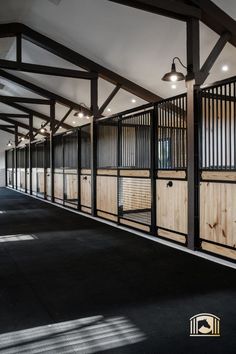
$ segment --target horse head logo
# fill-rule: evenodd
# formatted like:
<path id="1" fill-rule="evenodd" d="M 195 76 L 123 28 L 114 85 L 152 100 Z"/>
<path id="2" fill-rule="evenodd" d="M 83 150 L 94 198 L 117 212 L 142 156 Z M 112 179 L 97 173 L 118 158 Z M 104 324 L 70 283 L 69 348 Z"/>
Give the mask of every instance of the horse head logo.
<path id="1" fill-rule="evenodd" d="M 220 318 L 212 314 L 206 313 L 202 313 L 194 316 L 190 318 L 190 336 L 220 336 Z"/>

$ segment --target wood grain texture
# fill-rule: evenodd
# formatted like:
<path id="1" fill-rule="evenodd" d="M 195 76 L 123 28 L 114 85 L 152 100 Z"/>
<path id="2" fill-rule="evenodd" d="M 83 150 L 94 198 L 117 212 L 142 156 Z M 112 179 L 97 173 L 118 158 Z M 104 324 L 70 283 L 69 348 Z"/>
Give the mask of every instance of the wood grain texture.
<path id="1" fill-rule="evenodd" d="M 98 217 L 101 217 L 107 219 L 111 221 L 117 222 L 118 221 L 118 217 L 114 215 L 108 214 L 104 212 L 98 211 L 97 214 Z"/>
<path id="2" fill-rule="evenodd" d="M 117 176 L 117 170 L 113 169 L 115 170 L 111 169 L 98 169 L 97 171 L 97 175 L 106 175 Z"/>
<path id="3" fill-rule="evenodd" d="M 114 214 L 117 214 L 117 177 L 103 176 L 97 176 L 97 209 L 100 210 Z"/>
<path id="4" fill-rule="evenodd" d="M 55 173 L 54 176 L 54 197 L 57 199 L 63 199 L 63 174 L 59 173 Z"/>
<path id="5" fill-rule="evenodd" d="M 66 174 L 65 176 L 64 174 L 65 184 L 65 191 L 66 199 L 70 200 L 71 199 L 78 199 L 78 179 L 77 175 L 73 174 Z"/>
<path id="6" fill-rule="evenodd" d="M 201 176 L 203 180 L 210 180 L 229 181 L 235 181 L 236 183 L 236 172 L 232 171 L 203 171 L 201 175 Z"/>
<path id="7" fill-rule="evenodd" d="M 180 235 L 169 231 L 165 230 L 159 228 L 157 234 L 159 236 L 172 240 L 176 241 L 180 243 L 185 244 L 186 242 L 186 237 L 184 235 Z"/>
<path id="8" fill-rule="evenodd" d="M 222 183 L 202 182 L 200 188 L 200 235 L 202 239 L 213 241 L 220 244 L 235 247 L 236 243 L 236 184 Z"/>
<path id="9" fill-rule="evenodd" d="M 212 244 L 205 241 L 203 241 L 201 246 L 203 250 L 211 252 L 216 254 L 219 255 L 236 260 L 236 250 L 231 249 L 223 247 L 223 246 Z"/>
<path id="10" fill-rule="evenodd" d="M 157 177 L 160 178 L 165 178 L 170 179 L 174 178 L 179 179 L 185 179 L 186 177 L 186 171 L 180 171 L 164 170 L 159 170 L 157 173 Z"/>
<path id="11" fill-rule="evenodd" d="M 150 175 L 150 174 L 149 170 L 120 170 L 120 176 L 129 177 L 149 177 Z"/>
<path id="12" fill-rule="evenodd" d="M 125 219 L 120 218 L 120 223 L 124 225 L 125 225 L 138 229 L 148 232 L 150 232 L 150 227 L 136 223 Z"/>
<path id="13" fill-rule="evenodd" d="M 167 184 L 170 180 L 157 180 L 156 184 L 157 210 L 156 209 L 157 225 L 158 227 L 180 232 L 187 234 L 187 185 L 187 181 L 180 181 L 172 180 L 173 186 L 168 188 Z"/>
<path id="14" fill-rule="evenodd" d="M 91 176 L 87 176 L 87 175 L 85 176 L 81 176 L 80 179 L 80 183 L 81 191 L 80 189 L 81 201 L 81 205 L 85 206 L 90 208 L 91 206 Z"/>

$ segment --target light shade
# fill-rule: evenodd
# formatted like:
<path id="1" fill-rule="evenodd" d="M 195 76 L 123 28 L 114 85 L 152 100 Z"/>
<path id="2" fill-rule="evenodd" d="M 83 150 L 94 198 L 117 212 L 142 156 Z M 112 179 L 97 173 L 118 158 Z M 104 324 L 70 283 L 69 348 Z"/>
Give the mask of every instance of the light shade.
<path id="1" fill-rule="evenodd" d="M 162 78 L 163 81 L 170 81 L 172 82 L 181 81 L 185 79 L 185 77 L 182 72 L 177 72 L 176 69 L 175 63 L 172 63 L 171 70 L 171 71 L 165 74 Z"/>

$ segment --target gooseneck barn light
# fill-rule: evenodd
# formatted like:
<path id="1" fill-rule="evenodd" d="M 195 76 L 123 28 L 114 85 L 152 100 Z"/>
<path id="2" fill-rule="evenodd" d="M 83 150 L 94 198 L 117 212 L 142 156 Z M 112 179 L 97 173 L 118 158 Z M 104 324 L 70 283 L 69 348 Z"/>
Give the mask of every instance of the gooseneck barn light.
<path id="1" fill-rule="evenodd" d="M 186 69 L 188 68 L 184 65 L 183 64 L 179 58 L 180 57 L 174 57 L 172 63 L 171 67 L 171 71 L 165 74 L 162 78 L 163 81 L 170 81 L 172 82 L 181 81 L 185 79 L 185 77 L 183 73 L 179 72 L 176 71 L 176 67 L 175 60 L 178 60 L 181 65 Z"/>

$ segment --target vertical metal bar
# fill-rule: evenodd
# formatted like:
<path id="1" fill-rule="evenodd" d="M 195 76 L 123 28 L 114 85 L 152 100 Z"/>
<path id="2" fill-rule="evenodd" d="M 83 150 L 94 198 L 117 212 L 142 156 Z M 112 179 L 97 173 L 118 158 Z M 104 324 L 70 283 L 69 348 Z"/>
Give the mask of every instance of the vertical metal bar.
<path id="1" fill-rule="evenodd" d="M 226 85 L 224 85 L 224 96 L 225 94 L 224 101 L 224 131 L 225 135 L 224 133 L 225 140 L 224 138 L 225 154 L 225 170 L 227 170 L 228 159 L 226 158 L 228 157 L 227 154 L 228 145 L 227 132 L 227 97 L 226 99 L 227 94 L 226 89 Z"/>
<path id="2" fill-rule="evenodd" d="M 222 115 L 223 107 L 222 102 L 223 104 L 222 99 L 222 86 L 220 86 L 220 112 L 219 116 L 220 120 L 220 137 L 221 145 L 220 143 L 221 147 L 221 169 L 223 169 L 223 128 Z"/>
<path id="3" fill-rule="evenodd" d="M 119 203 L 120 199 L 120 170 L 122 162 L 121 160 L 122 138 L 122 129 L 120 117 L 118 117 L 118 123 L 117 130 L 118 128 L 117 135 L 117 212 L 118 216 L 117 219 L 117 223 L 120 224 L 120 207 Z"/>
<path id="4" fill-rule="evenodd" d="M 18 127 L 16 124 L 15 129 L 15 189 L 18 189 L 18 175 L 17 177 L 18 171 L 18 165 L 17 167 L 18 161 L 17 151 L 18 141 Z"/>
<path id="5" fill-rule="evenodd" d="M 215 89 L 216 105 L 216 169 L 219 169 L 219 151 L 220 153 L 219 144 L 219 118 L 218 101 L 218 88 Z"/>
<path id="6" fill-rule="evenodd" d="M 93 116 L 91 120 L 90 128 L 91 134 L 91 214 L 96 217 L 96 180 L 97 158 L 96 154 L 97 148 L 97 125 L 96 120 L 99 116 L 98 111 L 98 79 L 97 78 L 91 80 L 91 110 L 93 114 Z"/>
<path id="7" fill-rule="evenodd" d="M 233 142 L 234 150 L 234 162 L 233 167 L 234 165 L 234 171 L 236 168 L 236 84 L 234 81 L 233 92 L 234 104 L 233 108 L 234 107 L 233 111 L 234 123 L 234 134 L 233 132 L 234 140 L 234 144 Z"/>
<path id="8" fill-rule="evenodd" d="M 231 103 L 232 105 L 231 97 L 232 99 L 231 94 L 231 83 L 228 85 L 229 89 L 229 97 L 230 95 L 229 104 L 229 118 L 228 122 L 229 126 L 229 169 L 232 169 L 232 138 L 231 134 L 232 136 L 232 131 L 231 127 L 232 123 L 231 114 L 232 116 Z"/>
<path id="9" fill-rule="evenodd" d="M 55 129 L 55 101 L 51 101 L 50 106 L 50 171 L 51 189 L 51 201 L 54 202 L 54 144 L 53 137 Z"/>
<path id="10" fill-rule="evenodd" d="M 211 92 L 207 91 L 208 95 L 207 96 L 207 102 L 208 110 L 207 108 L 208 120 L 208 149 L 207 147 L 208 155 L 208 168 L 211 169 L 211 138 L 211 110 L 210 97 L 210 93 Z"/>
<path id="11" fill-rule="evenodd" d="M 29 161 L 29 192 L 31 196 L 32 194 L 32 150 L 33 132 L 33 117 L 34 116 L 30 115 L 29 120 L 29 157 L 28 155 Z"/>
<path id="12" fill-rule="evenodd" d="M 21 34 L 17 34 L 16 39 L 16 60 L 18 64 L 19 62 L 19 65 L 22 61 L 22 36 Z"/>
<path id="13" fill-rule="evenodd" d="M 77 206 L 78 210 L 81 210 L 81 185 L 80 181 L 81 177 L 81 128 L 78 128 L 77 131 L 77 180 L 78 178 L 77 183 L 78 183 L 77 190 L 78 188 L 77 201 L 78 205 Z"/>
<path id="14" fill-rule="evenodd" d="M 47 146 L 46 139 L 43 143 L 43 169 L 44 173 L 43 171 L 44 175 L 43 173 L 44 179 L 44 199 L 48 198 L 47 197 L 46 188 L 46 168 L 47 168 L 46 164 L 47 158 L 46 160 L 47 156 L 46 157 L 47 150 Z"/>
<path id="15" fill-rule="evenodd" d="M 63 134 L 61 137 L 60 142 L 62 145 L 62 166 L 63 182 L 63 200 L 62 202 L 64 206 L 65 204 L 65 198 L 66 200 L 65 193 L 65 167 L 64 169 L 65 165 L 65 142 L 66 136 Z"/>
<path id="16" fill-rule="evenodd" d="M 8 169 L 8 152 L 9 154 L 8 150 L 5 150 L 5 186 L 8 186 L 8 171 L 7 173 Z"/>
<path id="17" fill-rule="evenodd" d="M 157 118 L 157 111 L 155 107 L 150 114 L 150 120 L 151 118 L 150 125 L 150 136 L 151 138 L 149 144 L 150 142 L 151 162 L 150 170 L 151 184 L 151 226 L 150 228 L 151 234 L 156 235 L 156 224 L 157 226 L 156 219 L 156 179 L 155 162 L 156 158 L 155 155 L 156 131 L 157 121 L 156 116 Z"/>

